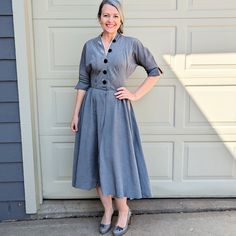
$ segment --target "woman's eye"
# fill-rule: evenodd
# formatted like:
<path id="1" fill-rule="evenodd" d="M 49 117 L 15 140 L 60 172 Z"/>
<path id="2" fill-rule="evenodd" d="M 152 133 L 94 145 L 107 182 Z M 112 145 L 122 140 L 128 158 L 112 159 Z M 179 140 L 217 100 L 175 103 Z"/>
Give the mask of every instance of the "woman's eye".
<path id="1" fill-rule="evenodd" d="M 104 14 L 103 17 L 110 17 L 110 15 L 106 14 Z M 119 18 L 119 15 L 114 15 L 113 17 L 115 18 Z"/>

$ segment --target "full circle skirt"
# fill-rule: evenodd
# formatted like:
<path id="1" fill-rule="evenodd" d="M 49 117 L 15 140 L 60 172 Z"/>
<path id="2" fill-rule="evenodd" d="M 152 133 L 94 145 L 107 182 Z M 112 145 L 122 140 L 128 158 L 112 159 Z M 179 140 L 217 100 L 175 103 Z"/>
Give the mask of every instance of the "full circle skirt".
<path id="1" fill-rule="evenodd" d="M 115 197 L 126 197 L 130 199 L 139 198 L 148 198 L 152 196 L 150 187 L 150 183 L 144 157 L 138 128 L 131 102 L 127 99 L 120 100 L 115 97 L 115 90 L 105 90 L 91 87 L 86 91 L 79 114 L 78 131 L 75 137 L 74 154 L 72 180 L 72 187 L 89 190 L 98 186 L 100 186 L 103 194 Z"/>

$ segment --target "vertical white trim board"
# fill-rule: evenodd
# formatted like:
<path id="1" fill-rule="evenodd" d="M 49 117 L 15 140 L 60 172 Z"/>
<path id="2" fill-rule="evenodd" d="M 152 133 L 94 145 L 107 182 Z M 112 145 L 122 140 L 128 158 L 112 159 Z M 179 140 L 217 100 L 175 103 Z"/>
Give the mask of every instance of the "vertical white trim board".
<path id="1" fill-rule="evenodd" d="M 38 194 L 38 189 L 36 165 L 35 164 L 36 157 L 35 156 L 33 126 L 33 118 L 32 120 L 33 109 L 30 102 L 31 101 L 30 84 L 30 78 L 29 55 L 27 50 L 29 46 L 27 43 L 27 33 L 26 24 L 27 20 L 26 15 L 26 1 L 22 0 L 12 0 L 13 15 L 14 29 L 15 41 L 16 59 L 17 75 L 18 81 L 19 103 L 20 121 L 22 144 L 23 167 L 24 183 L 25 196 L 26 212 L 28 214 L 32 214 L 36 213 L 39 206 L 40 202 Z"/>

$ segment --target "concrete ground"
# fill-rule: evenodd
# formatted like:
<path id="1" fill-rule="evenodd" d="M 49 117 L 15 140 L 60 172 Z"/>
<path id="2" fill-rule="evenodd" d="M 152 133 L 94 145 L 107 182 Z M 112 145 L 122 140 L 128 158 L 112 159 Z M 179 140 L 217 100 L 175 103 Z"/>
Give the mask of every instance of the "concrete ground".
<path id="1" fill-rule="evenodd" d="M 236 198 L 198 198 L 192 199 L 188 198 L 176 199 L 144 199 L 128 201 L 129 206 L 133 212 L 132 221 L 126 236 L 205 236 L 236 236 Z M 31 219 L 26 221 L 6 221 L 0 222 L 0 236 L 92 236 L 100 235 L 98 232 L 98 228 L 103 212 L 103 208 L 99 199 L 82 199 L 80 200 L 45 200 L 37 214 L 31 215 Z M 117 211 L 113 220 L 113 225 L 116 223 L 117 215 Z M 112 235 L 110 231 L 107 236 Z"/>
<path id="2" fill-rule="evenodd" d="M 182 213 L 167 213 L 151 214 L 133 215 L 131 223 L 128 232 L 124 235 L 131 236 L 236 236 L 236 211 L 210 211 L 208 212 Z M 0 235 L 3 236 L 91 236 L 100 235 L 98 232 L 98 225 L 102 217 L 80 217 L 78 218 L 68 218 L 52 219 L 36 220 L 12 222 L 4 222 L 0 223 Z M 113 225 L 116 221 L 117 215 L 113 219 Z M 112 235 L 110 231 L 107 235 Z"/>

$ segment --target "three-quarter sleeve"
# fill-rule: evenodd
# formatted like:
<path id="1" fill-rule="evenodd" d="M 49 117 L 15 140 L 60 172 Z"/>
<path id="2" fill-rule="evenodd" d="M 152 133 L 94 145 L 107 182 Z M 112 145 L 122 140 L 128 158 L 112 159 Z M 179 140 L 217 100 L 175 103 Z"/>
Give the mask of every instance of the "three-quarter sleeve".
<path id="1" fill-rule="evenodd" d="M 135 39 L 133 47 L 133 51 L 134 57 L 136 64 L 143 67 L 146 71 L 148 76 L 158 76 L 163 73 L 161 69 L 158 66 L 152 54 L 148 48 L 144 47 L 144 45 L 137 39 Z"/>
<path id="2" fill-rule="evenodd" d="M 86 43 L 83 47 L 83 48 L 80 61 L 79 70 L 79 80 L 75 87 L 73 88 L 77 89 L 88 90 L 88 89 L 90 86 L 90 68 L 89 64 L 86 63 Z"/>

